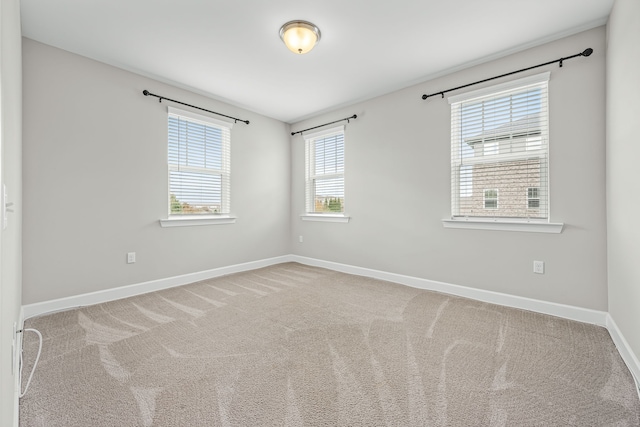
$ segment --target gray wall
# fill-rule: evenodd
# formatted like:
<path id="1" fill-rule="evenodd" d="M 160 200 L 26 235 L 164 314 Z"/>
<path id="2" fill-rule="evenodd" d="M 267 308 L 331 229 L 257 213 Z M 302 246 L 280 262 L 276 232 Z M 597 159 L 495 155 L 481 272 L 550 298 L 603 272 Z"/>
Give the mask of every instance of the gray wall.
<path id="1" fill-rule="evenodd" d="M 302 222 L 298 216 L 304 211 L 304 149 L 301 136 L 292 137 L 289 151 L 288 125 L 29 40 L 24 40 L 24 173 L 25 177 L 24 304 L 151 280 L 289 253 L 582 307 L 607 311 L 607 290 L 604 157 L 605 149 L 605 28 L 601 27 L 301 122 L 292 128 L 300 129 L 357 113 L 359 118 L 346 126 L 346 211 L 353 216 L 348 224 Z M 564 67 L 550 66 L 551 221 L 566 223 L 563 234 L 551 235 L 533 233 L 444 229 L 440 220 L 450 215 L 449 103 L 436 97 L 423 102 L 421 95 L 579 52 L 592 46 L 594 55 L 565 62 Z M 235 225 L 162 229 L 157 224 L 166 207 L 166 120 L 165 105 L 139 94 L 144 89 L 252 120 L 251 125 L 236 124 L 233 131 L 233 210 L 240 217 Z M 546 261 L 545 275 L 532 274 L 533 259 Z M 124 253 L 136 250 L 139 262 L 127 266 Z"/>
<path id="2" fill-rule="evenodd" d="M 288 125 L 229 105 L 24 38 L 23 43 L 24 99 L 24 279 L 23 303 L 27 304 L 289 254 L 290 159 Z M 236 224 L 189 227 L 161 228 L 157 220 L 167 216 L 167 103 L 141 94 L 145 90 L 250 121 L 250 126 L 237 122 L 232 131 L 232 212 L 238 216 Z M 137 252 L 136 264 L 126 264 L 126 252 Z"/>
<path id="3" fill-rule="evenodd" d="M 300 221 L 299 215 L 304 212 L 304 142 L 300 135 L 292 137 L 292 249 L 295 254 L 369 268 L 598 310 L 607 310 L 606 224 L 605 207 L 605 27 L 601 27 L 515 54 L 295 124 L 293 131 L 356 114 L 358 118 L 347 125 L 345 137 L 346 191 L 345 211 L 353 217 L 348 224 Z M 581 52 L 588 47 L 594 48 L 593 56 L 566 61 L 563 68 L 554 65 L 513 76 L 517 78 L 550 70 L 550 149 L 551 221 L 566 223 L 562 234 L 444 229 L 441 220 L 450 216 L 450 109 L 447 101 L 436 97 L 423 101 L 420 96 Z M 532 274 L 532 260 L 545 260 L 546 273 L 541 275 Z M 304 236 L 304 243 L 298 243 L 298 235 Z"/>
<path id="4" fill-rule="evenodd" d="M 7 228 L 3 230 L 0 224 L 0 413 L 0 425 L 10 427 L 15 422 L 13 410 L 15 401 L 14 388 L 17 377 L 12 372 L 11 344 L 14 336 L 13 329 L 14 322 L 18 322 L 21 303 L 21 249 L 22 229 L 21 220 L 22 200 L 22 150 L 21 146 L 22 116 L 21 34 L 20 21 L 20 5 L 18 0 L 1 0 L 0 5 L 0 95 L 1 109 L 0 122 L 1 136 L 0 169 L 1 183 L 6 184 L 8 193 L 8 201 L 14 203 L 14 213 L 9 214 L 9 220 Z"/>
<path id="5" fill-rule="evenodd" d="M 636 217 L 639 208 L 638 195 L 640 147 L 637 126 L 640 115 L 640 51 L 640 2 L 636 0 L 616 0 L 608 25 L 607 68 L 607 207 L 609 312 L 636 355 L 640 359 L 640 256 L 640 225 Z"/>

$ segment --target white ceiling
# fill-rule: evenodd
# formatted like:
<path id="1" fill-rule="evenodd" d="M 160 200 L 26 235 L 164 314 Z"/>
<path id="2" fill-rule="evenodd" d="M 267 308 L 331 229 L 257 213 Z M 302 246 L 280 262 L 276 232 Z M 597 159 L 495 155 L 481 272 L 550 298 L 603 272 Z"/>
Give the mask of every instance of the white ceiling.
<path id="1" fill-rule="evenodd" d="M 615 0 L 226 0 L 22 0 L 22 34 L 28 38 L 170 83 L 291 124 L 318 113 L 390 92 L 460 68 L 604 24 Z M 293 19 L 309 20 L 320 28 L 323 37 L 315 49 L 306 55 L 294 55 L 281 42 L 278 31 L 282 24 Z"/>

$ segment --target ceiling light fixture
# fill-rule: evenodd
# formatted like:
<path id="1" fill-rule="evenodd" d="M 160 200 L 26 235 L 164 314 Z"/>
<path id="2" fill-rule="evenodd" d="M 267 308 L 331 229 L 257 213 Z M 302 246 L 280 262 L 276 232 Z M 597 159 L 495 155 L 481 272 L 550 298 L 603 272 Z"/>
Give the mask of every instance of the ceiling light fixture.
<path id="1" fill-rule="evenodd" d="M 311 51 L 320 39 L 321 35 L 319 28 L 310 22 L 299 20 L 294 20 L 286 23 L 281 27 L 279 33 L 281 38 L 289 50 L 298 54 L 303 54 Z"/>

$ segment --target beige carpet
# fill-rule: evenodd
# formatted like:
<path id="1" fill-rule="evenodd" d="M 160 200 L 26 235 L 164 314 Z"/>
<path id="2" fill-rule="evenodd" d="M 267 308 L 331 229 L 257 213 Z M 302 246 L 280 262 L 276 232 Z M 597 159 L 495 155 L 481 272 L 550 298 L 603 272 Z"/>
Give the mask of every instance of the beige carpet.
<path id="1" fill-rule="evenodd" d="M 43 354 L 31 386 L 20 405 L 20 426 L 495 426 L 640 426 L 640 404 L 632 377 L 604 328 L 322 269 L 290 263 L 204 281 L 167 290 L 28 320 L 25 327 L 38 328 L 44 336 Z M 32 361 L 37 349 L 35 333 L 25 335 L 25 357 Z M 23 376 L 28 374 L 31 364 L 27 359 Z"/>

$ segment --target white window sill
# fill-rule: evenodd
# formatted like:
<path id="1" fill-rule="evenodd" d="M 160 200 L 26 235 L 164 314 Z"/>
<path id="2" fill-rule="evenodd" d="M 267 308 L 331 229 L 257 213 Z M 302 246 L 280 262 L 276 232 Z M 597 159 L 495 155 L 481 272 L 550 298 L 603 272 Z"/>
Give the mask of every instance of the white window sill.
<path id="1" fill-rule="evenodd" d="M 465 219 L 443 219 L 442 221 L 444 228 L 470 229 L 508 231 L 547 233 L 557 234 L 562 232 L 564 223 L 554 223 L 535 221 L 519 221 L 497 220 Z"/>
<path id="2" fill-rule="evenodd" d="M 168 218 L 159 220 L 161 227 L 171 227 L 194 226 L 226 224 L 236 223 L 236 217 L 227 215 L 214 215 L 198 216 L 192 215 L 194 216 L 171 216 Z"/>
<path id="3" fill-rule="evenodd" d="M 303 214 L 299 217 L 304 221 L 330 222 L 346 223 L 349 222 L 350 217 L 345 214 Z"/>

